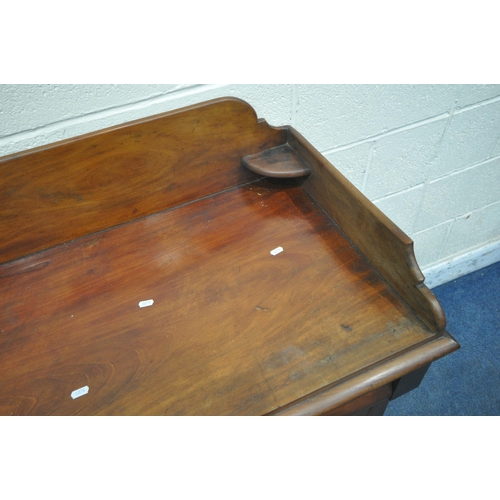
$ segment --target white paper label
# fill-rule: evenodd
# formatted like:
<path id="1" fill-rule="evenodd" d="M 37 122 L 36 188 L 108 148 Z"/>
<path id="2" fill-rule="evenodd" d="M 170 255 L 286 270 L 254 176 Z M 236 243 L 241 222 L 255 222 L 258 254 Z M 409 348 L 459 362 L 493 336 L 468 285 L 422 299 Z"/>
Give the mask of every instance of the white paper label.
<path id="1" fill-rule="evenodd" d="M 72 399 L 75 399 L 82 396 L 87 394 L 89 391 L 89 387 L 87 386 L 85 386 L 72 392 L 71 395 Z"/>
<path id="2" fill-rule="evenodd" d="M 278 247 L 276 248 L 271 251 L 270 250 L 271 255 L 275 256 L 276 255 L 282 252 L 283 252 L 283 248 L 282 247 Z"/>
<path id="3" fill-rule="evenodd" d="M 145 300 L 138 303 L 140 304 L 138 304 L 140 308 L 148 307 L 153 305 L 154 304 L 154 300 L 152 299 L 148 300 Z"/>

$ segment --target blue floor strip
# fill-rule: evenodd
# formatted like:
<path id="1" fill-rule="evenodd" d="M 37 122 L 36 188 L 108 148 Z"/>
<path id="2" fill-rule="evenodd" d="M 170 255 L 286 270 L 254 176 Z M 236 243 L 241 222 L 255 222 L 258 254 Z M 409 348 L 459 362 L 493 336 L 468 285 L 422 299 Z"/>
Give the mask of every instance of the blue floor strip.
<path id="1" fill-rule="evenodd" d="M 391 402 L 384 415 L 394 416 L 500 416 L 500 262 L 479 270 L 433 289 L 445 312 L 447 319 L 447 330 L 461 345 L 461 349 L 433 363 L 429 369 L 420 386 L 413 391 Z"/>

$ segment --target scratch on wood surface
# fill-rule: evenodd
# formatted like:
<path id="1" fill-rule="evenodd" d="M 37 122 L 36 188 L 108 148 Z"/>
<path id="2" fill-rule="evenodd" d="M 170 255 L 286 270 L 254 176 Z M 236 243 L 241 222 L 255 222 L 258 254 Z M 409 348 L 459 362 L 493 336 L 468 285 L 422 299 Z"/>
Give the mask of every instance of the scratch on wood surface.
<path id="1" fill-rule="evenodd" d="M 33 272 L 38 271 L 43 269 L 49 265 L 51 261 L 47 260 L 45 261 L 36 263 L 23 267 L 16 265 L 12 266 L 10 269 L 8 268 L 0 275 L 0 279 Z"/>

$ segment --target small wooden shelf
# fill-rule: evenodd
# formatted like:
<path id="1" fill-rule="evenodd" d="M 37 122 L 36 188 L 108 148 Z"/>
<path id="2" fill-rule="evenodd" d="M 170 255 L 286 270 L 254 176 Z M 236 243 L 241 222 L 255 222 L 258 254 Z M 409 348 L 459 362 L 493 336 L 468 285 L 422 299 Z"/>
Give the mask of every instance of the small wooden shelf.
<path id="1" fill-rule="evenodd" d="M 289 144 L 276 147 L 254 154 L 246 156 L 242 158 L 242 164 L 250 170 L 260 175 L 273 178 L 295 178 L 305 176 L 311 174 L 311 169 Z"/>
<path id="2" fill-rule="evenodd" d="M 1 159 L 2 233 L 10 235 L 1 244 L 0 414 L 55 415 L 307 415 L 380 414 L 400 387 L 417 385 L 429 363 L 459 347 L 444 329 L 444 314 L 431 292 L 426 288 L 412 252 L 411 242 L 293 129 L 268 127 L 245 102 L 228 97 Z M 73 399 L 72 392 L 86 386 L 89 393 Z M 154 301 L 147 307 L 138 307 L 145 300 Z M 283 250 L 275 255 L 270 252 L 279 246 Z"/>

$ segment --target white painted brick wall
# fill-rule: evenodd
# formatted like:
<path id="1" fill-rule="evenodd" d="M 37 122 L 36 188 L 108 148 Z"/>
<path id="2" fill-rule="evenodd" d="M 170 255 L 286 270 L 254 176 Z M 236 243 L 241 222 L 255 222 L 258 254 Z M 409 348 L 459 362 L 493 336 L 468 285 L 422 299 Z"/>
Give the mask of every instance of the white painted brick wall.
<path id="1" fill-rule="evenodd" d="M 365 194 L 371 199 L 377 199 L 410 188 L 423 184 L 427 177 L 427 166 L 436 155 L 445 127 L 445 119 L 425 124 L 418 127 L 402 131 L 400 133 L 382 137 L 374 143 L 374 148 L 366 183 Z"/>
<path id="2" fill-rule="evenodd" d="M 420 211 L 417 215 L 416 230 L 423 230 L 446 221 L 460 217 L 472 211 L 476 210 L 500 200 L 500 157 L 482 163 L 431 182 L 426 186 Z"/>
<path id="3" fill-rule="evenodd" d="M 366 140 L 433 117 L 445 116 L 453 105 L 459 91 L 454 86 L 442 85 L 300 85 L 298 91 L 298 103 L 296 127 L 304 135 L 319 149 L 323 151 Z"/>
<path id="4" fill-rule="evenodd" d="M 439 153 L 431 164 L 429 175 L 430 179 L 435 179 L 455 171 L 459 171 L 492 157 L 500 132 L 500 100 L 486 105 L 480 105 L 476 107 L 471 107 L 456 111 L 447 125 L 445 133 L 441 143 Z"/>
<path id="5" fill-rule="evenodd" d="M 443 245 L 448 239 L 450 229 L 453 222 L 449 221 L 412 234 L 419 264 L 421 267 L 426 268 L 430 267 L 441 260 Z"/>
<path id="6" fill-rule="evenodd" d="M 0 136 L 9 135 L 29 129 L 37 129 L 53 123 L 83 117 L 88 121 L 92 119 L 90 115 L 121 106 L 136 103 L 164 95 L 179 89 L 180 85 L 108 85 L 104 86 L 84 85 L 2 85 L 0 89 L 1 114 L 0 129 Z"/>
<path id="7" fill-rule="evenodd" d="M 440 266 L 439 279 L 443 281 L 455 277 L 452 270 L 443 272 L 443 266 L 460 260 L 462 269 L 473 270 L 473 265 L 463 264 L 469 253 L 477 260 L 482 248 L 488 249 L 489 260 L 500 256 L 500 221 L 500 85 L 171 85 L 0 85 L 0 156 L 225 95 L 240 97 L 248 102 L 272 125 L 292 124 L 381 209 L 414 239 L 417 258 L 425 273 Z"/>
<path id="8" fill-rule="evenodd" d="M 338 149 L 328 152 L 323 152 L 326 158 L 342 172 L 359 190 L 363 190 L 373 148 L 373 143 L 369 142 L 365 142 L 345 149 Z"/>
<path id="9" fill-rule="evenodd" d="M 424 189 L 423 185 L 421 185 L 406 190 L 402 193 L 397 193 L 378 200 L 374 200 L 375 205 L 379 207 L 386 214 L 391 214 L 390 217 L 400 228 L 408 234 L 413 234 L 413 230 L 416 214 L 418 213 Z"/>
<path id="10" fill-rule="evenodd" d="M 500 202 L 496 202 L 489 205 L 478 209 L 457 218 L 453 221 L 448 238 L 445 240 L 443 251 L 444 255 L 453 255 L 457 249 L 473 247 L 477 245 L 477 241 L 484 242 L 498 238 L 498 226 L 500 219 Z"/>

